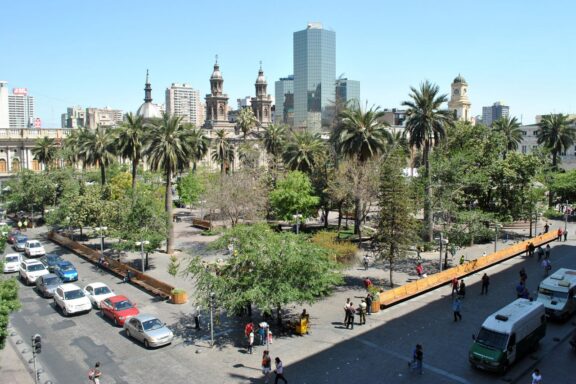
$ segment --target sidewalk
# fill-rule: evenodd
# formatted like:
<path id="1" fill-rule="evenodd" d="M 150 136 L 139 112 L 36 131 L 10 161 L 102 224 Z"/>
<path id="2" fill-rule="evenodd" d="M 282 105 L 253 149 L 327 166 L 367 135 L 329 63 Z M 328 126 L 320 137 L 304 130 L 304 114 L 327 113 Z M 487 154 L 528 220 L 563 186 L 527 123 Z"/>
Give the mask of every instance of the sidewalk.
<path id="1" fill-rule="evenodd" d="M 13 343 L 13 336 L 8 336 L 4 349 L 0 351 L 0 383 L 11 384 L 33 384 L 34 380 L 29 370 L 28 366 Z"/>

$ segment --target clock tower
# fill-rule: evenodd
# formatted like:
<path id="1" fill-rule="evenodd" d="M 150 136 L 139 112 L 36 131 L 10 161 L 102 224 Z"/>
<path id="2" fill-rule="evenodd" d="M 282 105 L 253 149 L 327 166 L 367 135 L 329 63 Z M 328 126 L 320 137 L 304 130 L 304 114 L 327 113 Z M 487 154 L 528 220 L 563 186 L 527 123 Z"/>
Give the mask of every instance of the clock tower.
<path id="1" fill-rule="evenodd" d="M 451 86 L 451 96 L 450 100 L 448 104 L 449 109 L 454 113 L 455 120 L 462 121 L 472 121 L 472 118 L 470 110 L 471 104 L 468 98 L 468 85 L 464 78 L 459 74 L 454 80 Z"/>

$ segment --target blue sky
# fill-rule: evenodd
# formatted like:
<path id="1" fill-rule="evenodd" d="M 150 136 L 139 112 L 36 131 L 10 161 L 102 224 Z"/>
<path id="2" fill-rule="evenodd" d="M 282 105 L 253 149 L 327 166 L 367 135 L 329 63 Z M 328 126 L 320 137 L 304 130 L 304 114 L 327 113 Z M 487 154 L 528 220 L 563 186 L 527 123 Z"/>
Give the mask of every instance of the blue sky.
<path id="1" fill-rule="evenodd" d="M 43 127 L 60 127 L 60 115 L 69 106 L 112 107 L 134 112 L 142 102 L 146 69 L 150 70 L 154 101 L 163 103 L 165 89 L 173 82 L 188 83 L 205 95 L 209 90 L 209 77 L 217 53 L 224 78 L 224 89 L 235 108 L 237 98 L 253 94 L 260 59 L 269 84 L 268 92 L 274 94 L 274 81 L 292 73 L 292 33 L 305 28 L 308 21 L 322 21 L 324 28 L 336 31 L 337 74 L 360 81 L 363 101 L 386 108 L 398 107 L 408 96 L 410 86 L 417 86 L 426 79 L 438 84 L 444 93 L 449 93 L 451 82 L 460 72 L 468 81 L 473 115 L 481 114 L 481 107 L 502 100 L 511 107 L 511 114 L 531 124 L 535 115 L 549 113 L 576 113 L 576 24 L 572 20 L 576 10 L 576 2 L 565 0 L 549 2 L 534 0 L 431 1 L 427 0 L 390 1 L 386 0 L 332 1 L 188 1 L 111 0 L 85 1 L 0 0 L 2 19 L 0 26 L 0 80 L 9 81 L 9 87 L 26 87 L 36 100 L 36 114 L 43 119 Z"/>

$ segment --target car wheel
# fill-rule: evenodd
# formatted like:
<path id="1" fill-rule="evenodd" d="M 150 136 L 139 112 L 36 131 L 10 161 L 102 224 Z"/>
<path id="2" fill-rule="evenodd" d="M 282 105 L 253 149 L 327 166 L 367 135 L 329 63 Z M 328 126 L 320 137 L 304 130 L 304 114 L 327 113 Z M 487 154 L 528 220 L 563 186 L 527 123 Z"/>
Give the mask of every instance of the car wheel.
<path id="1" fill-rule="evenodd" d="M 129 329 L 126 329 L 126 335 L 129 339 L 131 337 Z"/>
<path id="2" fill-rule="evenodd" d="M 144 340 L 144 344 L 145 348 L 149 349 L 150 347 L 148 340 Z"/>
<path id="3" fill-rule="evenodd" d="M 65 306 L 63 307 L 62 308 L 62 312 L 65 317 L 68 317 L 69 315 L 69 314 Z"/>
<path id="4" fill-rule="evenodd" d="M 119 323 L 117 318 L 115 317 L 114 316 L 113 322 L 115 326 L 119 326 Z"/>

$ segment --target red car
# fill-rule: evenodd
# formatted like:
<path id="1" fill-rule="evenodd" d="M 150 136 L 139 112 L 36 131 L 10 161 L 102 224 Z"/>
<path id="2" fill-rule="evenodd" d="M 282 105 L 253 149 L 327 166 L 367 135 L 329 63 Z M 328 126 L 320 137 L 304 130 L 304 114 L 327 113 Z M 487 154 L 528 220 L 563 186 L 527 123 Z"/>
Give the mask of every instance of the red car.
<path id="1" fill-rule="evenodd" d="M 117 295 L 106 299 L 101 302 L 100 306 L 101 312 L 104 317 L 108 317 L 116 326 L 123 326 L 124 322 L 128 319 L 139 314 L 139 310 L 137 309 L 135 304 L 131 302 L 128 298 L 122 295 Z"/>
<path id="2" fill-rule="evenodd" d="M 14 244 L 15 242 L 15 238 L 16 236 L 21 234 L 21 232 L 20 231 L 16 229 L 12 229 L 9 233 L 7 237 L 7 242 L 10 244 Z"/>

